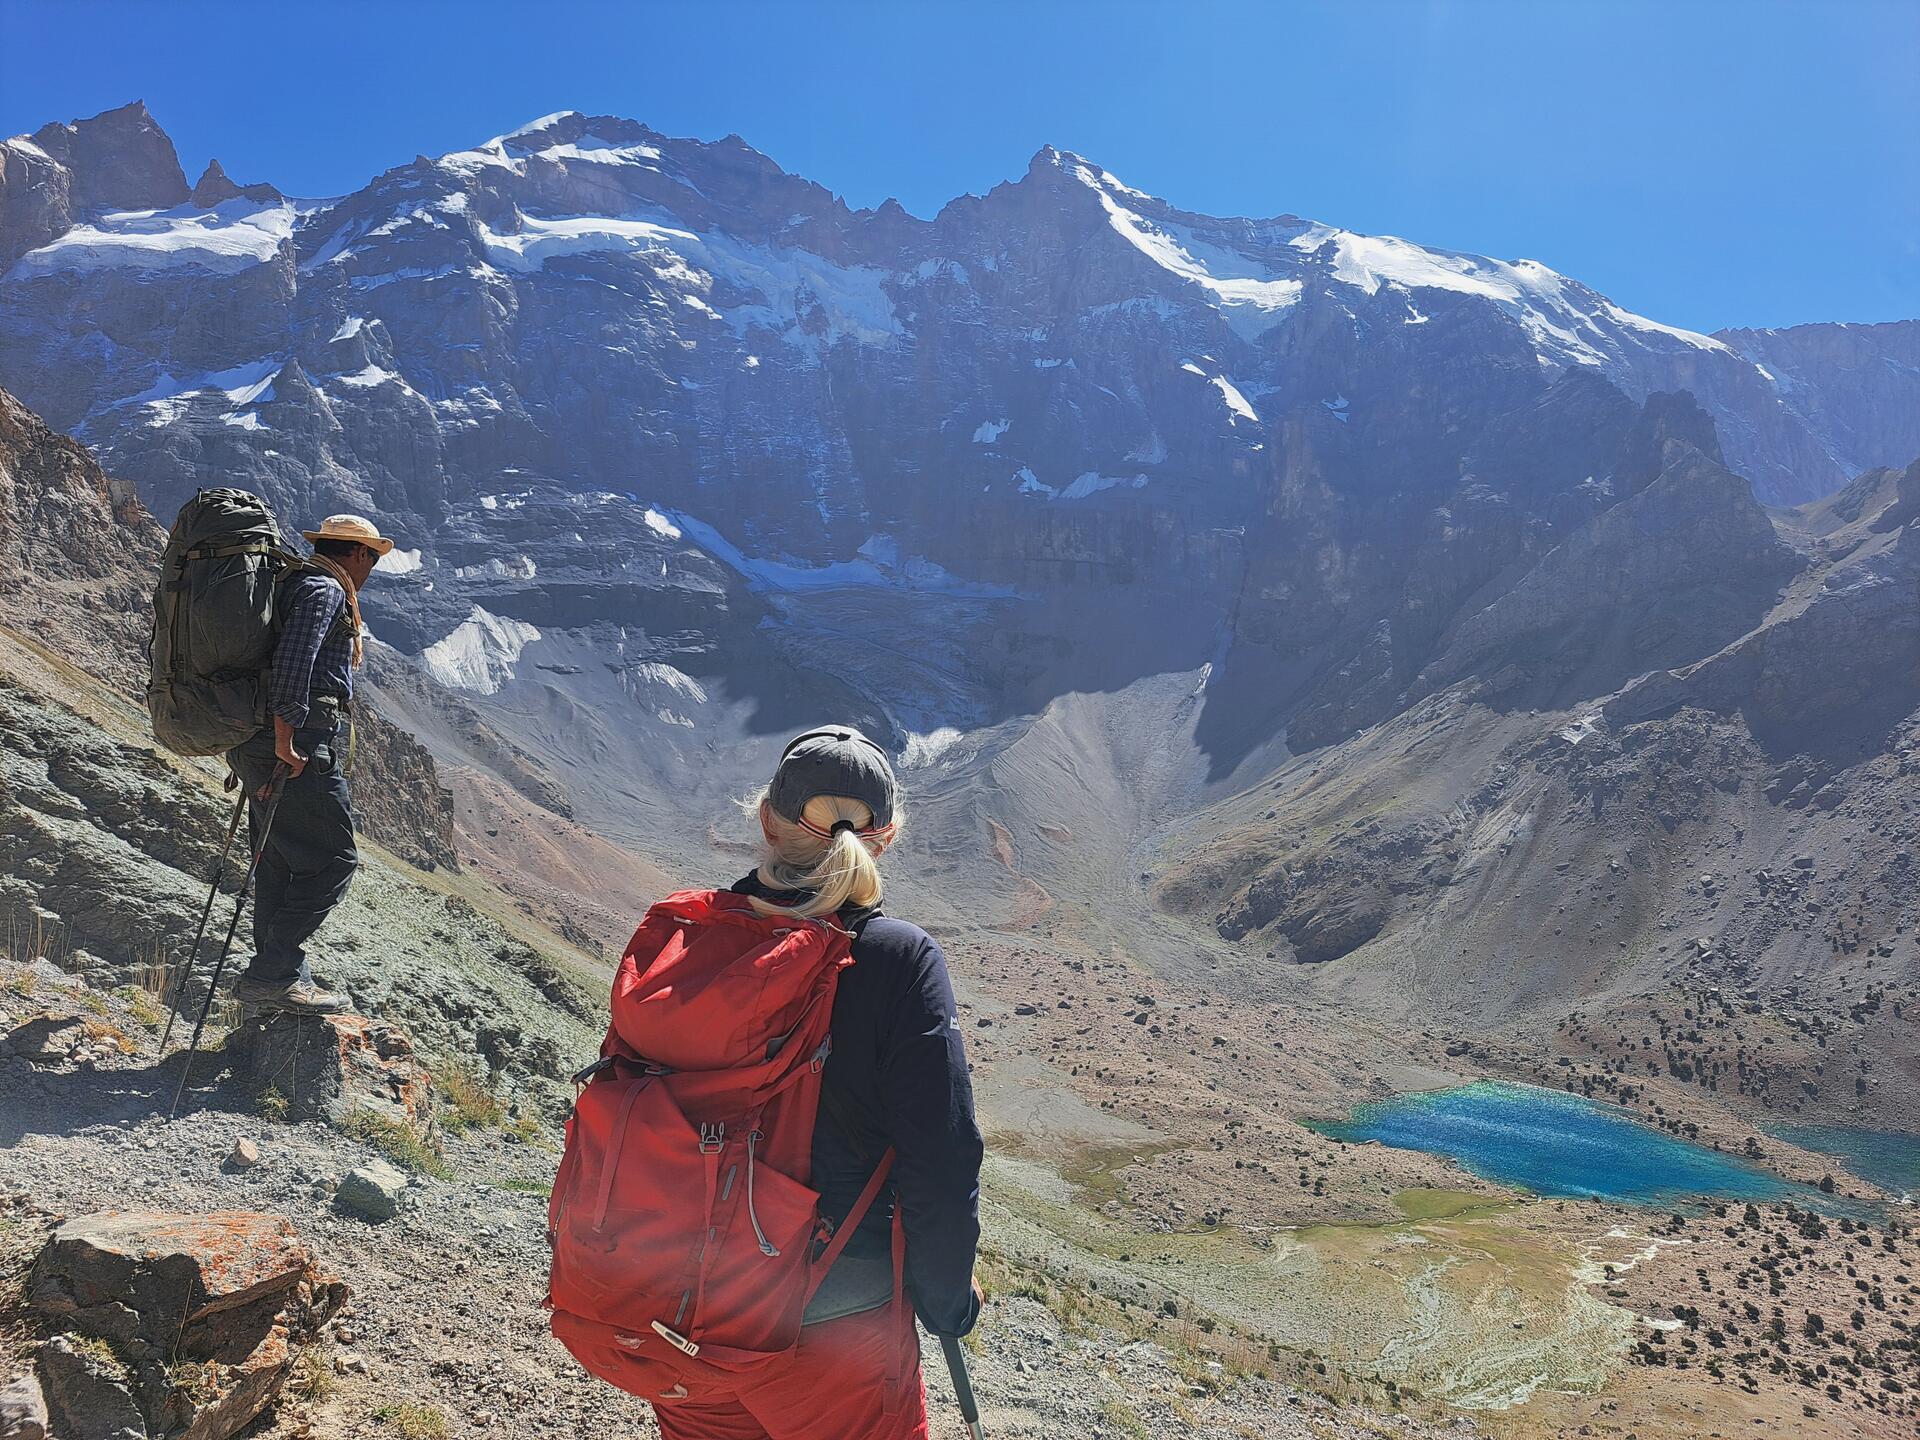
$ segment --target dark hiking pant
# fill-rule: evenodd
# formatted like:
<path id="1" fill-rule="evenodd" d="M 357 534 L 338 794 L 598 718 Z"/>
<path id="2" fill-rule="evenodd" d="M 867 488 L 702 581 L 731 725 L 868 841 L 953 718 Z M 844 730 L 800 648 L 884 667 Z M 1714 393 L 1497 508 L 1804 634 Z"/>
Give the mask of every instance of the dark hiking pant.
<path id="1" fill-rule="evenodd" d="M 274 984 L 312 978 L 304 946 L 347 891 L 358 864 L 349 794 L 336 743 L 343 737 L 332 725 L 326 724 L 296 730 L 293 748 L 309 757 L 301 775 L 284 783 L 266 848 L 256 874 L 253 929 L 256 952 L 246 977 Z M 270 782 L 276 762 L 271 725 L 225 757 L 251 796 Z M 256 847 L 267 807 L 256 800 L 249 804 L 249 835 Z"/>

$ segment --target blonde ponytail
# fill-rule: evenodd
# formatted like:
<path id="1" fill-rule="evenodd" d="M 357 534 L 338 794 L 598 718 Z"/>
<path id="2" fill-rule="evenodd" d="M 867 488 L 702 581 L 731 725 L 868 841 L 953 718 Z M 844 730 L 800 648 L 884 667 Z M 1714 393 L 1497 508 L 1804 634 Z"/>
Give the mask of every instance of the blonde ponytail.
<path id="1" fill-rule="evenodd" d="M 759 809 L 766 849 L 757 874 L 769 889 L 808 893 L 803 903 L 786 907 L 755 897 L 753 907 L 765 914 L 788 914 L 811 918 L 830 915 L 849 905 L 862 909 L 880 904 L 884 886 L 876 859 L 898 830 L 898 818 L 885 836 L 864 838 L 855 831 L 869 827 L 873 817 L 867 805 L 848 797 L 816 796 L 807 802 L 799 824 L 781 817 L 763 797 Z"/>

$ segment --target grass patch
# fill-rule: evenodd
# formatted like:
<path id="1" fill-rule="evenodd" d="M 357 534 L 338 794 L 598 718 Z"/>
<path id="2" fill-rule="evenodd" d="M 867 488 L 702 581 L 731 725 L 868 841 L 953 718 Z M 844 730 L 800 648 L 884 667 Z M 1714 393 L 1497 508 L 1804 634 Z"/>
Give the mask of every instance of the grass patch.
<path id="1" fill-rule="evenodd" d="M 159 1029 L 166 1018 L 166 1012 L 152 993 L 140 987 L 128 985 L 120 987 L 114 992 L 127 1006 L 130 1014 L 135 1021 L 149 1029 Z"/>
<path id="2" fill-rule="evenodd" d="M 556 1149 L 537 1116 L 530 1111 L 526 1111 L 510 1119 L 504 1130 L 506 1136 L 521 1143 L 551 1150 Z"/>
<path id="3" fill-rule="evenodd" d="M 270 1085 L 256 1098 L 256 1109 L 263 1118 L 275 1123 L 285 1122 L 290 1112 L 290 1100 L 274 1086 Z"/>
<path id="4" fill-rule="evenodd" d="M 133 1055 L 139 1047 L 117 1026 L 108 1021 L 96 1019 L 83 1021 L 83 1029 L 88 1038 L 97 1044 L 110 1045 L 124 1055 Z"/>
<path id="5" fill-rule="evenodd" d="M 550 1198 L 552 1190 L 552 1181 L 547 1181 L 514 1177 L 492 1182 L 494 1188 L 510 1192 L 537 1195 L 544 1198 Z"/>
<path id="6" fill-rule="evenodd" d="M 1151 1435 L 1144 1421 L 1128 1403 L 1119 1399 L 1110 1399 L 1102 1405 L 1101 1413 L 1104 1420 L 1123 1434 L 1137 1440 L 1151 1440 Z"/>
<path id="7" fill-rule="evenodd" d="M 345 1135 L 371 1145 L 402 1169 L 440 1179 L 448 1179 L 451 1173 L 444 1159 L 437 1150 L 422 1140 L 405 1124 L 367 1109 L 351 1111 L 335 1123 L 335 1128 Z"/>
<path id="8" fill-rule="evenodd" d="M 68 1343 L 76 1354 L 83 1357 L 97 1370 L 115 1378 L 125 1377 L 130 1369 L 112 1344 L 106 1339 L 95 1336 L 74 1334 L 67 1337 Z"/>
<path id="9" fill-rule="evenodd" d="M 1395 1205 L 1409 1220 L 1418 1221 L 1446 1219 L 1499 1208 L 1505 1203 L 1498 1197 L 1456 1190 L 1421 1187 L 1413 1187 L 1396 1192 L 1392 1198 Z"/>
<path id="10" fill-rule="evenodd" d="M 195 1409 L 216 1403 L 224 1393 L 220 1380 L 220 1372 L 217 1362 L 185 1362 L 169 1369 L 168 1378 L 171 1389 L 184 1393 Z"/>
<path id="11" fill-rule="evenodd" d="M 323 1347 L 318 1341 L 304 1345 L 297 1353 L 287 1384 L 287 1390 L 297 1398 L 309 1402 L 317 1402 L 325 1399 L 332 1393 L 335 1383 L 334 1374 Z"/>
<path id="12" fill-rule="evenodd" d="M 406 1440 L 444 1440 L 449 1433 L 446 1415 L 437 1407 L 409 1401 L 384 1403 L 373 1412 L 373 1418 L 390 1427 Z"/>
<path id="13" fill-rule="evenodd" d="M 504 1107 L 474 1072 L 456 1060 L 442 1060 L 432 1071 L 435 1085 L 445 1104 L 440 1120 L 450 1133 L 459 1134 L 471 1129 L 500 1127 L 506 1117 Z"/>

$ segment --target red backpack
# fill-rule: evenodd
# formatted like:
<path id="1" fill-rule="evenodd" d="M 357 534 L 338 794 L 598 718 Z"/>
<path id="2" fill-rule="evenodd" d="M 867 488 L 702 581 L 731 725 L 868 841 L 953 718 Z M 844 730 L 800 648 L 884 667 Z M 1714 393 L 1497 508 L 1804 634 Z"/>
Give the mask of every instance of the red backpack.
<path id="1" fill-rule="evenodd" d="M 552 1332 L 592 1374 L 649 1400 L 686 1398 L 686 1381 L 709 1385 L 760 1368 L 792 1351 L 807 1304 L 879 1192 L 894 1159 L 890 1149 L 835 1235 L 809 1186 L 813 1134 L 838 975 L 852 961 L 848 934 L 830 921 L 759 915 L 743 894 L 685 890 L 653 906 L 634 935 L 614 978 L 610 1032 L 573 1111 L 549 1208 Z"/>

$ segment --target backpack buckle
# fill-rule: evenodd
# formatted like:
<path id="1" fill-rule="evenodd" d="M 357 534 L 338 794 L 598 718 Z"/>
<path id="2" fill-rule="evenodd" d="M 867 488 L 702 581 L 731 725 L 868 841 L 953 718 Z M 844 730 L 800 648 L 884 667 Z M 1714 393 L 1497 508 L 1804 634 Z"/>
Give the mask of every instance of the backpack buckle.
<path id="1" fill-rule="evenodd" d="M 583 1086 L 593 1079 L 597 1074 L 614 1064 L 617 1057 L 605 1055 L 573 1074 L 570 1082 L 576 1086 Z"/>
<path id="2" fill-rule="evenodd" d="M 724 1122 L 702 1122 L 699 1128 L 699 1151 L 704 1155 L 718 1154 L 724 1147 Z"/>
<path id="3" fill-rule="evenodd" d="M 651 1322 L 651 1328 L 670 1344 L 691 1358 L 697 1356 L 701 1348 L 699 1344 L 680 1335 L 660 1321 L 656 1320 Z"/>

